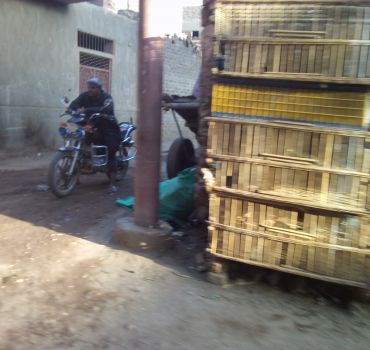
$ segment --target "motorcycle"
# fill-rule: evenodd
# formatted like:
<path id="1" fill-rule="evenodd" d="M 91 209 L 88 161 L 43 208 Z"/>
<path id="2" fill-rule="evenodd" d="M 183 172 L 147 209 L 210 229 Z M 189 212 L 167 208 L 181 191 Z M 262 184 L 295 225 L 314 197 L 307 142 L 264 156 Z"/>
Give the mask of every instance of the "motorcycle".
<path id="1" fill-rule="evenodd" d="M 101 172 L 106 172 L 107 168 L 108 154 L 108 150 L 106 146 L 92 143 L 90 137 L 98 131 L 88 122 L 97 118 L 104 118 L 103 114 L 97 113 L 93 114 L 89 119 L 82 112 L 64 112 L 60 117 L 66 117 L 66 120 L 59 125 L 59 134 L 64 138 L 64 144 L 55 154 L 49 166 L 48 177 L 48 181 L 49 187 L 54 195 L 60 198 L 70 195 L 78 184 L 80 175 L 90 175 Z M 136 155 L 136 149 L 132 135 L 133 132 L 136 128 L 131 121 L 119 123 L 121 140 L 119 148 L 116 155 L 117 169 L 117 181 L 122 180 L 126 174 L 128 170 L 129 161 L 133 159 Z"/>

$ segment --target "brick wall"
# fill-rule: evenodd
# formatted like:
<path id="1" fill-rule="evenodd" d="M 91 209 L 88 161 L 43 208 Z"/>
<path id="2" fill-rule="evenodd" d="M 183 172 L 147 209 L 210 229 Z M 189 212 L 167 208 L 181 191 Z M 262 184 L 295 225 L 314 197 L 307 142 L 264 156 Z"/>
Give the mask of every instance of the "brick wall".
<path id="1" fill-rule="evenodd" d="M 166 39 L 164 51 L 163 92 L 168 94 L 184 96 L 191 95 L 192 89 L 200 71 L 201 57 L 199 49 L 190 42 L 176 37 Z M 172 143 L 179 135 L 174 119 L 171 112 L 167 112 L 162 114 L 162 151 L 167 151 Z M 184 136 L 195 142 L 195 138 L 192 132 L 184 126 L 185 122 L 180 116 L 177 116 L 179 122 Z"/>

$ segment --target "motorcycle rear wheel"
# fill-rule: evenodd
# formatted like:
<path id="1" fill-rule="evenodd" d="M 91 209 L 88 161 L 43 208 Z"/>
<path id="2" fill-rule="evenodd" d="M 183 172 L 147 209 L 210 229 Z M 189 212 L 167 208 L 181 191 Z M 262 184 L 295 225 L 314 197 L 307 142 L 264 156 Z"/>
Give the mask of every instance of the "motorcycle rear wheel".
<path id="1" fill-rule="evenodd" d="M 74 172 L 70 177 L 67 173 L 71 166 L 73 159 L 72 154 L 67 153 L 59 151 L 54 156 L 49 166 L 48 176 L 48 180 L 49 186 L 53 194 L 59 198 L 65 197 L 71 194 L 75 188 L 78 182 L 78 171 L 77 164 Z"/>
<path id="2" fill-rule="evenodd" d="M 121 147 L 123 148 L 119 150 L 119 156 L 117 156 L 117 166 L 116 181 L 122 181 L 126 175 L 129 165 L 129 161 L 123 161 L 120 159 L 125 158 L 128 156 L 128 152 L 126 148 L 127 147 Z"/>

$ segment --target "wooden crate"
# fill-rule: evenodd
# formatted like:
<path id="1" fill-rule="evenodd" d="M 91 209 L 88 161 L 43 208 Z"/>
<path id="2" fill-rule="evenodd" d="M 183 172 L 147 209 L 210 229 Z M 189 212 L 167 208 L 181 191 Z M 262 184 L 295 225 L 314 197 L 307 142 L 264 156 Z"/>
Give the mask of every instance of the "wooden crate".
<path id="1" fill-rule="evenodd" d="M 341 43 L 339 40 L 328 43 L 324 41 L 312 40 L 307 39 L 303 40 L 281 39 L 241 39 L 233 37 L 234 38 L 223 39 L 222 43 L 225 57 L 225 70 L 231 72 L 259 75 L 267 75 L 271 76 L 275 75 L 275 78 L 283 77 L 287 74 L 293 75 L 298 78 L 301 76 L 312 76 L 313 79 L 322 77 L 337 78 L 366 78 L 365 83 L 370 82 L 370 65 L 368 62 L 367 55 L 369 51 L 370 42 Z M 360 51 L 367 52 L 360 60 Z M 249 57 L 247 62 L 244 58 Z"/>
<path id="2" fill-rule="evenodd" d="M 364 126 L 368 126 L 370 121 L 370 111 L 369 107 L 370 95 L 367 91 L 352 92 L 350 88 L 344 91 L 337 91 L 314 89 L 300 89 L 284 87 L 276 87 L 230 84 L 224 84 L 218 83 L 213 85 L 212 100 L 212 113 L 225 113 L 237 115 L 258 117 L 285 120 L 291 120 L 299 122 L 324 123 L 343 125 L 350 125 L 359 127 Z"/>
<path id="3" fill-rule="evenodd" d="M 229 193 L 215 192 L 210 195 L 210 212 L 209 216 L 210 252 L 214 255 L 243 262 L 316 278 L 353 285 L 370 286 L 370 228 L 369 216 L 334 215 L 327 212 L 298 210 L 291 206 L 281 205 L 272 205 L 266 202 L 235 196 Z"/>
<path id="4" fill-rule="evenodd" d="M 331 39 L 369 40 L 370 21 L 370 1 L 303 1 L 239 1 L 227 1 L 217 0 L 215 16 L 215 35 L 229 35 L 253 37 L 269 37 L 273 36 L 302 38 L 309 37 Z"/>
<path id="5" fill-rule="evenodd" d="M 370 198 L 369 194 L 370 164 L 370 140 L 368 132 L 310 126 L 291 123 L 275 123 L 267 124 L 259 120 L 209 117 L 208 157 L 215 175 L 210 191 L 210 251 L 217 256 L 308 276 L 355 285 L 365 284 L 370 281 Z"/>
<path id="6" fill-rule="evenodd" d="M 252 159 L 234 158 L 230 161 L 230 156 L 224 156 L 210 155 L 214 163 L 214 189 L 227 189 L 230 193 L 241 194 L 253 193 L 253 197 L 277 203 L 289 203 L 309 207 L 329 209 L 348 213 L 363 214 L 370 213 L 370 196 L 366 195 L 370 192 L 370 175 L 366 176 L 347 171 L 329 170 L 323 171 L 318 168 L 305 165 L 271 161 L 260 159 Z"/>
<path id="7" fill-rule="evenodd" d="M 295 79 L 308 78 L 312 80 L 325 78 L 334 81 L 346 80 L 359 83 L 370 84 L 370 65 L 367 58 L 369 53 L 370 43 L 370 2 L 365 1 L 359 2 L 343 1 L 341 5 L 323 1 L 313 3 L 308 1 L 283 1 L 279 2 L 273 1 L 252 2 L 234 1 L 219 1 L 216 10 L 215 32 L 218 39 L 216 43 L 216 53 L 224 55 L 225 59 L 225 71 L 249 75 L 260 76 L 266 75 L 270 78 L 286 77 L 290 75 Z"/>
<path id="8" fill-rule="evenodd" d="M 245 160 L 254 159 L 264 159 L 266 164 L 271 161 L 310 166 L 310 169 L 320 170 L 324 172 L 331 169 L 353 171 L 352 175 L 367 177 L 370 173 L 370 132 L 358 131 L 347 129 L 327 128 L 311 125 L 303 125 L 292 123 L 271 122 L 267 124 L 263 121 L 249 118 L 211 117 L 207 119 L 209 123 L 208 143 L 207 147 L 210 156 L 226 156 L 230 161 L 234 157 L 240 157 Z"/>

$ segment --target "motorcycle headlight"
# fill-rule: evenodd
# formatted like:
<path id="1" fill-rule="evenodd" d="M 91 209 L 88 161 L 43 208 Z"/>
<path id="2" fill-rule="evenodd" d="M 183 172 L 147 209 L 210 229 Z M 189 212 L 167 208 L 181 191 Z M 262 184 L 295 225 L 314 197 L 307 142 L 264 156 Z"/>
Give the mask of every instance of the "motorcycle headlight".
<path id="1" fill-rule="evenodd" d="M 64 123 L 60 125 L 58 130 L 60 135 L 63 137 L 66 137 L 70 132 L 66 124 L 64 124 Z"/>
<path id="2" fill-rule="evenodd" d="M 85 131 L 82 129 L 77 129 L 75 132 L 76 139 L 77 138 L 79 139 L 85 136 Z"/>

